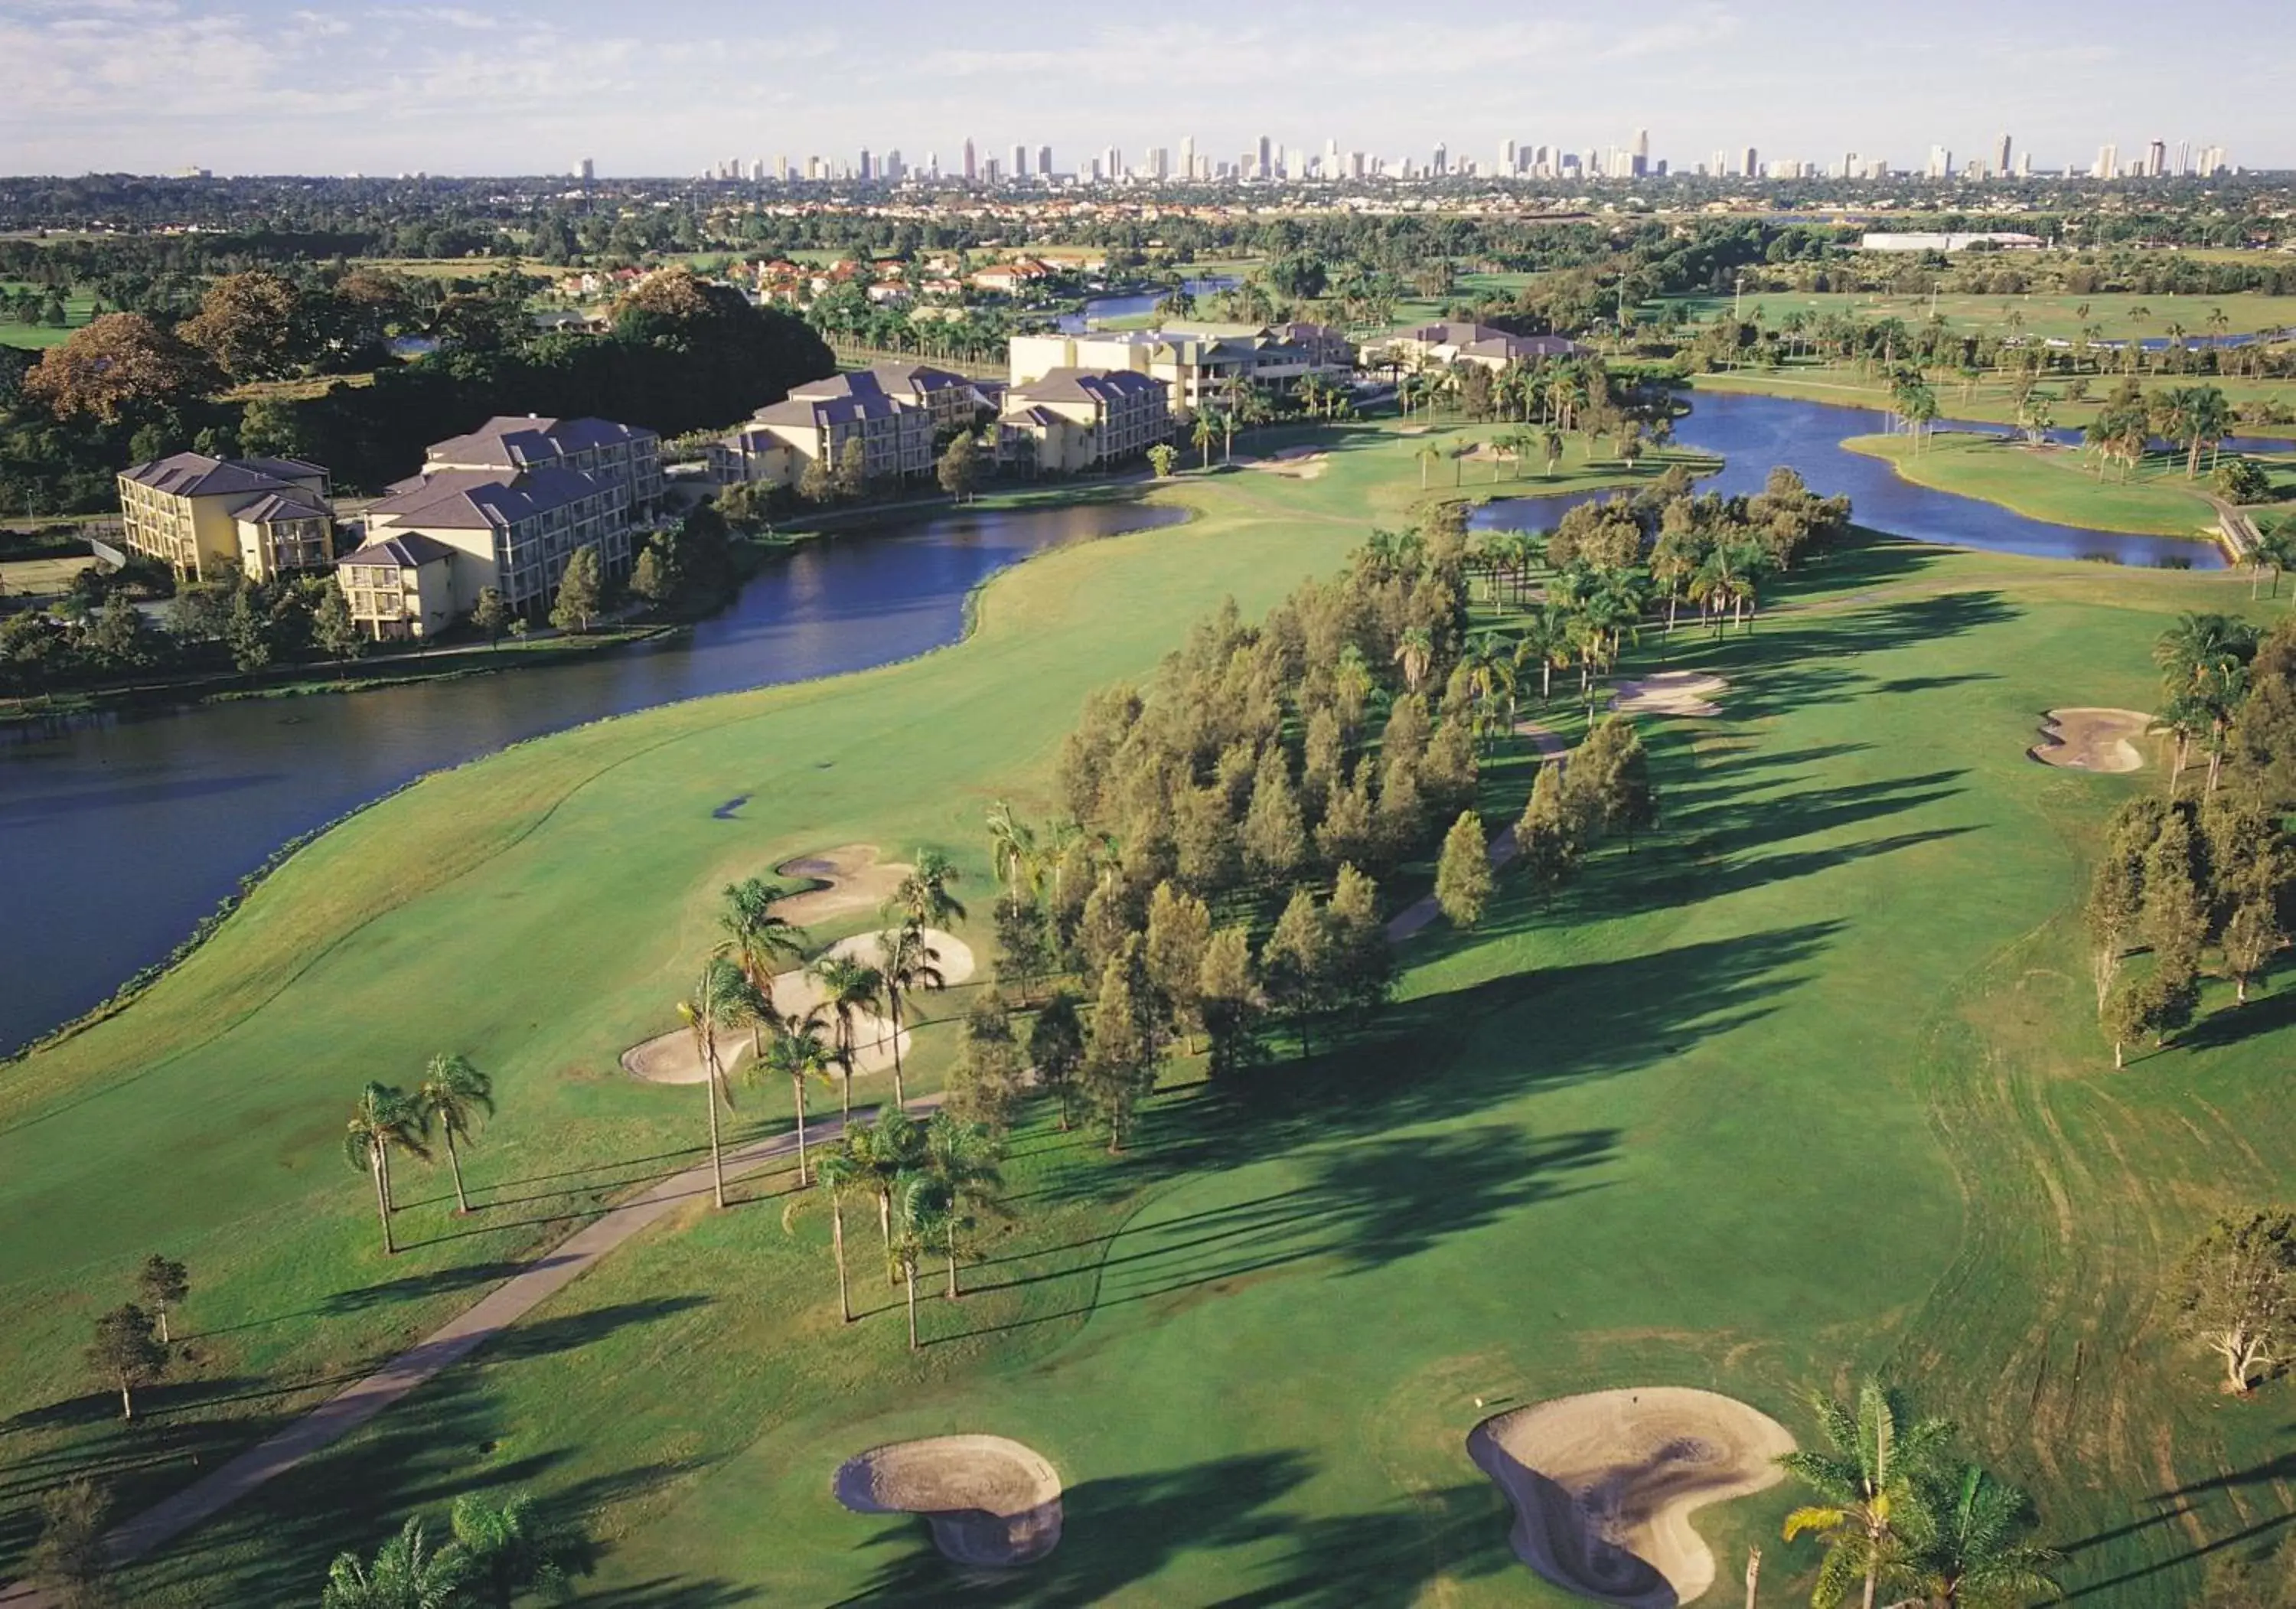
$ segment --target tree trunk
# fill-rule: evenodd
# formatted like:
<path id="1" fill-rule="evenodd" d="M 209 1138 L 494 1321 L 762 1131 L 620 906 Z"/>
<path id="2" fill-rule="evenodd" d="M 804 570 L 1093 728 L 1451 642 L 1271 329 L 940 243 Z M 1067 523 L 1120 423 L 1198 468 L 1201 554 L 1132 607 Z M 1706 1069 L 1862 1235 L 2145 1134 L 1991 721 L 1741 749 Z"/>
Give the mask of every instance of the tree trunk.
<path id="1" fill-rule="evenodd" d="M 850 1324 L 853 1320 L 849 1288 L 842 1224 L 841 1196 L 832 1196 L 832 1246 L 837 1274 L 842 1323 Z"/>
<path id="2" fill-rule="evenodd" d="M 799 1169 L 798 1185 L 801 1189 L 809 1183 L 807 1147 L 807 1121 L 804 1078 L 800 1075 L 793 1080 L 795 1099 Z"/>
<path id="3" fill-rule="evenodd" d="M 916 1271 L 914 1260 L 910 1260 L 904 1264 L 906 1276 L 906 1301 L 909 1347 L 912 1351 L 920 1350 L 918 1338 L 916 1311 Z"/>
<path id="4" fill-rule="evenodd" d="M 387 1162 L 379 1146 L 373 1150 L 373 1159 L 372 1169 L 386 1254 L 395 1256 L 396 1249 L 393 1238 L 386 1174 Z"/>
<path id="5" fill-rule="evenodd" d="M 878 1195 L 881 1223 L 881 1235 L 889 1266 L 889 1284 L 898 1283 L 898 1269 L 895 1266 L 890 1235 L 890 1192 L 881 1189 Z"/>
<path id="6" fill-rule="evenodd" d="M 459 1156 L 453 1127 L 446 1126 L 444 1136 L 457 1200 L 457 1216 L 467 1216 L 470 1211 L 467 1202 L 463 1178 L 459 1162 Z"/>
<path id="7" fill-rule="evenodd" d="M 902 1011 L 898 994 L 889 991 L 892 1033 L 892 1047 L 894 1061 L 894 1080 L 897 1110 L 906 1111 L 903 1077 L 903 1062 L 901 1050 Z"/>
<path id="8" fill-rule="evenodd" d="M 718 1064 L 713 1047 L 706 1058 L 704 1088 L 708 1115 L 715 1205 L 719 1209 L 726 1207 L 718 1104 Z"/>
<path id="9" fill-rule="evenodd" d="M 947 1300 L 954 1301 L 960 1300 L 955 1240 L 955 1228 L 953 1219 L 947 1230 Z"/>
<path id="10" fill-rule="evenodd" d="M 163 1345 L 171 1344 L 168 1308 L 165 1302 L 155 1304 L 160 1342 Z M 2241 997 L 2243 1003 L 2245 997 L 2243 993 Z"/>
<path id="11" fill-rule="evenodd" d="M 132 1421 L 134 1416 L 131 1391 L 124 1377 L 119 1383 L 119 1389 L 123 1408 L 123 1420 Z"/>

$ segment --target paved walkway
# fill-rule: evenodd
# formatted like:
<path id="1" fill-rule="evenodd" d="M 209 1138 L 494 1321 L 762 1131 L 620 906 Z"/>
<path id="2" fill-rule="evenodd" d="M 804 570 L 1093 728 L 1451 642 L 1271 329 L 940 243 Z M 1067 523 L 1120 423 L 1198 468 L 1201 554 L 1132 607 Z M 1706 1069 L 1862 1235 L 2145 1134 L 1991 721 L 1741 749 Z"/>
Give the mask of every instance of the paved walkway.
<path id="1" fill-rule="evenodd" d="M 674 1175 L 579 1229 L 413 1347 L 253 1448 L 117 1528 L 105 1540 L 115 1564 L 131 1563 L 194 1527 L 332 1445 L 512 1326 L 624 1243 L 686 1202 L 709 1197 L 713 1170 L 706 1159 Z M 745 1176 L 795 1152 L 794 1131 L 726 1151 L 723 1161 L 727 1179 Z M 1440 908 L 1431 893 L 1390 919 L 1386 931 L 1391 941 L 1406 940 L 1431 925 Z M 61 1609 L 60 1600 L 28 1582 L 0 1585 L 0 1609 Z M 1527 720 L 1514 727 L 1547 759 L 1565 757 L 1568 746 L 1556 734 Z M 1512 825 L 1490 844 L 1489 858 L 1496 870 L 1517 854 Z M 808 1124 L 808 1140 L 834 1140 L 844 1122 L 832 1116 Z M 909 1103 L 912 1112 L 930 1111 L 939 1097 L 929 1096 Z"/>
<path id="2" fill-rule="evenodd" d="M 433 1377 L 502 1334 L 615 1249 L 684 1203 L 710 1198 L 713 1169 L 705 1159 L 609 1211 L 544 1253 L 418 1343 L 246 1452 L 116 1528 L 105 1540 L 115 1564 L 132 1562 L 210 1518 L 258 1488 L 331 1446 Z M 728 1180 L 754 1172 L 796 1152 L 794 1130 L 725 1151 L 724 1168 Z M 60 1600 L 26 1581 L 0 1586 L 0 1609 L 61 1609 Z M 808 1147 L 841 1134 L 843 1119 L 834 1115 L 808 1123 Z M 937 1096 L 911 1101 L 913 1113 L 939 1104 Z"/>
<path id="3" fill-rule="evenodd" d="M 1431 892 L 1391 918 L 1385 930 L 1390 942 L 1401 942 L 1418 934 L 1432 924 L 1439 913 L 1438 899 Z M 1529 738 L 1544 759 L 1562 759 L 1567 755 L 1568 746 L 1560 736 L 1535 722 L 1522 721 L 1516 724 L 1514 733 Z M 1505 866 L 1517 856 L 1514 825 L 1509 824 L 1490 843 L 1488 855 L 1494 871 Z"/>

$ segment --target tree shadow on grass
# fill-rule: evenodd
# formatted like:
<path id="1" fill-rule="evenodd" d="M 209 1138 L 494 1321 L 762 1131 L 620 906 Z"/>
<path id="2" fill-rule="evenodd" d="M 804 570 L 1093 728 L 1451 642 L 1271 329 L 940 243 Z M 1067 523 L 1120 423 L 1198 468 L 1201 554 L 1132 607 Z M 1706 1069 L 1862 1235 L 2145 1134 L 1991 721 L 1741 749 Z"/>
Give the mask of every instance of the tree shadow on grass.
<path id="1" fill-rule="evenodd" d="M 1063 1492 L 1062 1540 L 1051 1555 L 1034 1565 L 999 1573 L 964 1570 L 934 1552 L 922 1519 L 899 1521 L 881 1530 L 865 1546 L 901 1550 L 842 1604 L 990 1603 L 1024 1609 L 1072 1609 L 1138 1588 L 1195 1556 L 1215 1556 L 1211 1577 L 1223 1584 L 1222 1596 L 1198 1600 L 1232 1609 L 1354 1609 L 1359 1605 L 1414 1602 L 1436 1580 L 1473 1579 L 1516 1568 L 1506 1545 L 1505 1508 L 1488 1485 L 1473 1482 L 1420 1493 L 1365 1513 L 1307 1515 L 1286 1512 L 1283 1506 L 1316 1472 L 1304 1453 L 1286 1451 L 1241 1454 L 1181 1469 L 1086 1480 Z"/>
<path id="2" fill-rule="evenodd" d="M 1034 1565 L 1011 1572 L 986 1572 L 961 1569 L 934 1551 L 922 1518 L 901 1519 L 881 1528 L 863 1546 L 898 1551 L 874 1570 L 865 1588 L 840 1602 L 934 1605 L 957 1601 L 1040 1606 L 1092 1605 L 1154 1577 L 1185 1554 L 1251 1547 L 1283 1536 L 1290 1522 L 1273 1508 L 1314 1474 L 1314 1463 L 1303 1453 L 1288 1450 L 1241 1454 L 1175 1470 L 1086 1479 L 1062 1492 L 1062 1539 L 1051 1555 Z"/>
<path id="3" fill-rule="evenodd" d="M 2247 1004 L 2222 1006 L 2175 1037 L 2174 1047 L 2188 1049 L 2214 1049 L 2226 1048 L 2296 1024 L 2296 988 L 2284 988 L 2277 992 L 2259 998 L 2253 995 Z"/>

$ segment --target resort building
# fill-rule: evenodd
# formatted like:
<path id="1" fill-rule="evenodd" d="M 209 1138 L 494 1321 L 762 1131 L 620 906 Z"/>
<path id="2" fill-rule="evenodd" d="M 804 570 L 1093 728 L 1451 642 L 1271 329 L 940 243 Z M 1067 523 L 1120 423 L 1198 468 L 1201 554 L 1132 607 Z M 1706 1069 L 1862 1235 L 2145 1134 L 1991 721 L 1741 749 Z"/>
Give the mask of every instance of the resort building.
<path id="1" fill-rule="evenodd" d="M 997 428 L 996 461 L 1002 465 L 1029 468 L 1032 472 L 1072 473 L 1091 470 L 1141 456 L 1152 446 L 1169 439 L 1171 431 L 1170 386 L 1166 381 L 1127 369 L 1102 370 L 1061 367 L 1005 390 Z"/>
<path id="2" fill-rule="evenodd" d="M 553 466 L 618 479 L 627 486 L 634 516 L 643 517 L 654 512 L 663 495 L 659 439 L 655 432 L 596 418 L 562 420 L 530 415 L 496 416 L 469 434 L 436 444 L 426 449 L 425 476 L 442 471 L 519 472 Z"/>
<path id="3" fill-rule="evenodd" d="M 955 374 L 916 364 L 883 363 L 864 371 L 838 374 L 795 386 L 784 400 L 759 410 L 749 422 L 710 447 L 711 477 L 722 485 L 752 481 L 794 487 L 814 464 L 834 472 L 851 441 L 861 443 L 866 476 L 878 481 L 928 474 L 933 470 L 940 433 L 971 427 L 982 401 L 972 382 Z"/>
<path id="4" fill-rule="evenodd" d="M 661 497 L 659 442 L 653 432 L 597 419 L 562 420 L 513 416 L 490 420 L 478 431 L 429 447 L 422 473 L 398 483 L 365 512 L 365 544 L 337 563 L 337 575 L 356 620 L 377 637 L 428 636 L 473 607 L 484 588 L 496 588 L 512 612 L 532 617 L 546 612 L 573 553 L 593 546 L 609 579 L 628 573 L 639 534 Z"/>
<path id="5" fill-rule="evenodd" d="M 416 531 L 372 540 L 338 562 L 337 574 L 355 621 L 377 640 L 429 637 L 442 630 L 456 615 L 452 571 L 457 550 Z"/>
<path id="6" fill-rule="evenodd" d="M 1218 404 L 1234 383 L 1243 382 L 1275 390 L 1288 390 L 1310 374 L 1339 381 L 1352 379 L 1355 351 L 1343 337 L 1322 325 L 1174 324 L 1152 331 L 1108 331 L 1015 336 L 1007 354 L 1013 385 L 1026 385 L 1060 370 L 1133 371 L 1166 382 L 1172 406 L 1195 410 Z"/>
<path id="7" fill-rule="evenodd" d="M 130 550 L 169 565 L 180 579 L 208 579 L 234 566 L 258 581 L 324 566 L 332 560 L 332 519 L 330 475 L 319 466 L 294 460 L 258 458 L 222 460 L 187 451 L 134 466 L 118 477 L 124 543 Z"/>
<path id="8" fill-rule="evenodd" d="M 1415 368 L 1468 363 L 1499 370 L 1513 364 L 1575 357 L 1589 349 L 1561 335 L 1518 336 L 1493 327 L 1467 323 L 1444 322 L 1420 326 L 1391 339 L 1383 349 L 1385 361 Z"/>

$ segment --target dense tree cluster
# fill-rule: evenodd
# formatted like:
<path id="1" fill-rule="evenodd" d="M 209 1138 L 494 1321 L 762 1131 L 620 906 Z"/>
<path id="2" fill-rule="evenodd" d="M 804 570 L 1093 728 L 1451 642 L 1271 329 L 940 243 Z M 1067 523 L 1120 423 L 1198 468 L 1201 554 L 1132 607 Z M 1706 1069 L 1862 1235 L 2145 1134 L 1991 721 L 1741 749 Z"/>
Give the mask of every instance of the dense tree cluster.
<path id="1" fill-rule="evenodd" d="M 2201 1005 L 2202 975 L 2210 968 L 2234 983 L 2235 1004 L 2244 1003 L 2286 944 L 2296 893 L 2296 847 L 2285 827 L 2296 800 L 2296 624 L 2285 620 L 2259 644 L 2252 631 L 2220 615 L 2188 615 L 2161 641 L 2156 655 L 2164 669 L 2164 708 L 2155 725 L 2176 743 L 2168 797 L 2131 800 L 2110 822 L 2086 909 L 2098 1009 L 2118 1066 L 2129 1045 L 2148 1037 L 2158 1044 L 2192 1022 Z M 2196 748 L 2208 757 L 2197 799 L 2183 796 L 2181 784 Z"/>
<path id="2" fill-rule="evenodd" d="M 208 289 L 197 313 L 175 324 L 140 314 L 108 313 L 28 365 L 0 353 L 0 513 L 106 508 L 120 467 L 182 449 L 296 456 L 327 464 L 345 489 L 378 487 L 411 471 L 428 443 L 503 413 L 605 416 L 671 434 L 730 423 L 835 366 L 830 349 L 797 317 L 750 306 L 738 291 L 676 271 L 652 276 L 619 307 L 606 335 L 537 331 L 525 307 L 532 283 L 512 270 L 427 300 L 391 276 L 356 269 L 319 286 L 262 270 L 228 275 Z M 230 399 L 226 390 L 244 382 L 364 366 L 383 363 L 370 386 L 336 385 L 316 396 Z M 399 364 L 379 352 L 381 337 L 413 322 L 440 345 L 431 355 Z"/>

